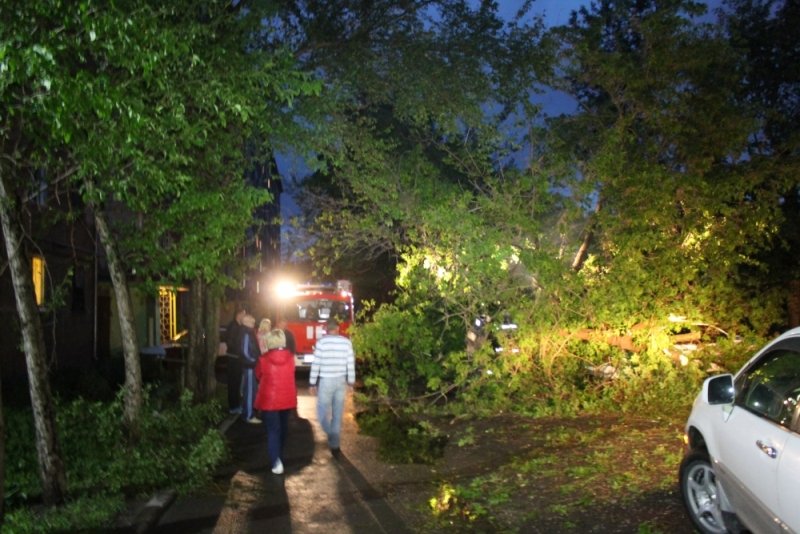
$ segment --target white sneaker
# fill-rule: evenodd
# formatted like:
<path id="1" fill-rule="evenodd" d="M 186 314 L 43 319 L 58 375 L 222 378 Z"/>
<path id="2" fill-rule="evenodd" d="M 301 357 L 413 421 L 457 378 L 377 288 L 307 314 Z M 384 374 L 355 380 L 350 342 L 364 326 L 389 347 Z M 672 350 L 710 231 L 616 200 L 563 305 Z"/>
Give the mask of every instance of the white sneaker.
<path id="1" fill-rule="evenodd" d="M 260 424 L 262 421 L 258 418 L 254 416 L 249 419 L 247 419 L 247 422 L 251 424 Z"/>
<path id="2" fill-rule="evenodd" d="M 284 473 L 284 468 L 282 463 L 280 459 L 278 459 L 274 465 L 272 469 L 272 473 L 275 474 L 279 475 Z"/>

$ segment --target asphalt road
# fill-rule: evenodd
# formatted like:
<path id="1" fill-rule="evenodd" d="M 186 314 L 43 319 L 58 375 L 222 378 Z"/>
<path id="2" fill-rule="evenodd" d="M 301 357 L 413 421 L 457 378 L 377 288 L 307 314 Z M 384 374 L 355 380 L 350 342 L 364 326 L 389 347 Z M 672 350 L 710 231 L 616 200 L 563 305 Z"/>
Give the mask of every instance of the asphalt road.
<path id="1" fill-rule="evenodd" d="M 292 417 L 284 455 L 285 475 L 271 474 L 267 453 L 265 428 L 261 425 L 249 424 L 238 418 L 230 420 L 225 433 L 231 444 L 232 458 L 218 472 L 216 479 L 219 490 L 202 495 L 180 497 L 165 511 L 157 525 L 148 531 L 160 533 L 236 533 L 265 532 L 276 533 L 403 533 L 409 531 L 386 502 L 348 458 L 358 454 L 358 450 L 349 450 L 346 432 L 352 432 L 353 425 L 343 425 L 342 453 L 335 459 L 329 451 L 324 433 L 316 420 L 315 409 L 316 399 L 307 392 L 307 372 L 298 371 L 298 414 Z"/>

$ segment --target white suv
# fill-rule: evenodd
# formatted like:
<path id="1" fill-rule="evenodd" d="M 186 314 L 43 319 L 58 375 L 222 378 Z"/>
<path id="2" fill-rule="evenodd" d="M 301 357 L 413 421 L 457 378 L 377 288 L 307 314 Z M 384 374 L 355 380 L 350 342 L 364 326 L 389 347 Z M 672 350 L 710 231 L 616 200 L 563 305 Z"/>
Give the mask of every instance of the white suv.
<path id="1" fill-rule="evenodd" d="M 708 378 L 695 401 L 686 426 L 688 449 L 680 468 L 680 487 L 686 509 L 695 526 L 705 533 L 720 533 L 747 530 L 757 533 L 800 533 L 800 327 L 785 333 L 766 345 L 735 375 L 722 375 Z"/>

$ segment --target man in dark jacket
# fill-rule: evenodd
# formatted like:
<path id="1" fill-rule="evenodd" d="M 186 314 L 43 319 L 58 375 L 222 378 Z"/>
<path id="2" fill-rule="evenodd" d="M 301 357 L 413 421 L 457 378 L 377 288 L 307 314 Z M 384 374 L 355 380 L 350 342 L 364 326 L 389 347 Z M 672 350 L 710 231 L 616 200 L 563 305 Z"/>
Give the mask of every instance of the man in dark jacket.
<path id="1" fill-rule="evenodd" d="M 241 395 L 242 375 L 242 344 L 243 330 L 242 321 L 247 313 L 247 309 L 245 305 L 239 304 L 234 318 L 229 324 L 226 329 L 225 340 L 227 347 L 227 359 L 228 357 L 226 372 L 229 410 L 231 414 L 242 414 L 242 399 Z"/>

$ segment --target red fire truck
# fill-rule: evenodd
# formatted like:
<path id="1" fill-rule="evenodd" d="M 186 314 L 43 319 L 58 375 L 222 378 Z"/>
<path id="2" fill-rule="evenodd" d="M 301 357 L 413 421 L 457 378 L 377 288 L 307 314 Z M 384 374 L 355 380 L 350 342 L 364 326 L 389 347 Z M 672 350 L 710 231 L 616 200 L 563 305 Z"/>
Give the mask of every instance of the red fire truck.
<path id="1" fill-rule="evenodd" d="M 350 281 L 339 280 L 334 283 L 308 284 L 280 284 L 277 291 L 277 303 L 276 317 L 287 321 L 287 329 L 293 334 L 296 344 L 296 362 L 298 366 L 310 366 L 313 361 L 313 352 L 316 341 L 326 333 L 326 322 L 333 317 L 339 321 L 341 334 L 346 335 L 350 326 L 354 320 L 354 307 Z"/>

